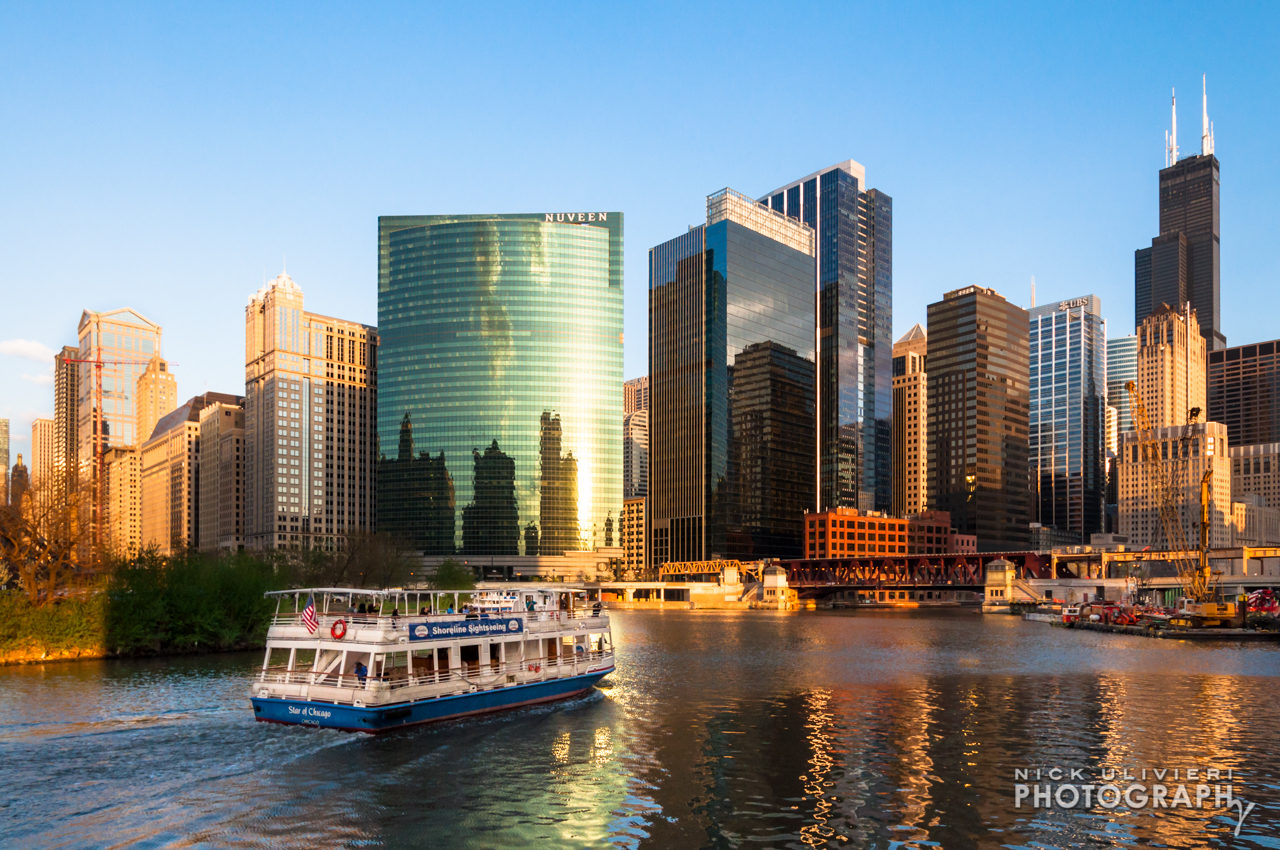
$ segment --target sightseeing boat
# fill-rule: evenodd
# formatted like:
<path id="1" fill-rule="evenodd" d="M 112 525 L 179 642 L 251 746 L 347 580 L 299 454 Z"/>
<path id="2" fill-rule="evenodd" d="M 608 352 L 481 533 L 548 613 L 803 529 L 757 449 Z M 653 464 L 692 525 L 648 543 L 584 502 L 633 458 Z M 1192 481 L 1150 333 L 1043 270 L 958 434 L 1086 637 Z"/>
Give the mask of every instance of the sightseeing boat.
<path id="1" fill-rule="evenodd" d="M 438 591 L 395 589 L 313 588 L 271 592 L 278 606 L 269 629 L 264 664 L 252 681 L 250 697 L 257 721 L 317 726 L 369 733 L 562 699 L 582 694 L 615 669 L 608 615 L 602 611 L 597 592 L 559 583 L 553 586 L 511 585 L 467 591 Z"/>

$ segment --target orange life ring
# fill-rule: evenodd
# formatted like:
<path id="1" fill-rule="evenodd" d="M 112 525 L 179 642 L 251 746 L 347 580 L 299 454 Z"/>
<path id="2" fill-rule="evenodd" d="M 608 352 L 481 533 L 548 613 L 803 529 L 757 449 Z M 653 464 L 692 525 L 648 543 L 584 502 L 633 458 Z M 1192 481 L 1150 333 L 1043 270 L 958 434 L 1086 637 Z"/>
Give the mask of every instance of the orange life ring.
<path id="1" fill-rule="evenodd" d="M 347 632 L 347 625 L 344 619 L 338 619 L 331 625 L 331 636 L 335 639 L 339 640 L 343 638 Z"/>

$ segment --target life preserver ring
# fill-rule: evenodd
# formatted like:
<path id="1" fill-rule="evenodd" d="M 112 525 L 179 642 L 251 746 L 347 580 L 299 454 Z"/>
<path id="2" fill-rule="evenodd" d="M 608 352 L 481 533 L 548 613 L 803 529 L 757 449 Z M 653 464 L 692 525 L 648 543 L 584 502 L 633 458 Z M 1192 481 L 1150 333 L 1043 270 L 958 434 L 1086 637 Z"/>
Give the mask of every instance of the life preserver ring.
<path id="1" fill-rule="evenodd" d="M 331 625 L 331 636 L 335 639 L 339 640 L 343 638 L 347 632 L 347 626 L 346 621 L 342 619 L 338 619 Z"/>

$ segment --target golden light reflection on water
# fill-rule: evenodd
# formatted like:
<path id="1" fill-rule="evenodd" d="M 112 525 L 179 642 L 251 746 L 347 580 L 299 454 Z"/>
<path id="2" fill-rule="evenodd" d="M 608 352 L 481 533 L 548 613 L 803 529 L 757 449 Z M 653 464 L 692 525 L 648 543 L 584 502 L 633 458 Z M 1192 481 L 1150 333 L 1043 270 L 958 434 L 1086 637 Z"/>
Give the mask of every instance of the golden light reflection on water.
<path id="1" fill-rule="evenodd" d="M 831 691 L 820 690 L 807 694 L 805 700 L 806 728 L 806 738 L 809 748 L 808 772 L 799 776 L 806 799 L 812 806 L 812 822 L 800 827 L 801 839 L 808 846 L 826 846 L 837 834 L 827 823 L 837 801 L 831 791 L 833 784 L 831 776 L 835 762 L 832 757 L 833 739 L 831 732 L 833 717 L 830 706 L 831 700 Z"/>

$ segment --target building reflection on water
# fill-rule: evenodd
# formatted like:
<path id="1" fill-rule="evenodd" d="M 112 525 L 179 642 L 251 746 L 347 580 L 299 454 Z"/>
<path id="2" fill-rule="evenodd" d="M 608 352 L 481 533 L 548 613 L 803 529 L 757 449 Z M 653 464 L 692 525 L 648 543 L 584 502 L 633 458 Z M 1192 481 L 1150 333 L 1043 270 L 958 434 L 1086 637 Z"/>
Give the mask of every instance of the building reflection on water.
<path id="1" fill-rule="evenodd" d="M 209 843 L 288 847 L 343 846 L 734 847 L 1035 846 L 1270 847 L 1280 826 L 1280 771 L 1273 745 L 1280 733 L 1280 654 L 1273 648 L 1178 647 L 1169 642 L 1070 633 L 971 614 L 898 616 L 695 612 L 614 613 L 619 670 L 588 696 L 568 702 L 371 738 L 252 723 L 244 700 L 245 672 L 257 659 L 240 656 L 73 664 L 1 671 L 0 726 L 8 773 L 22 808 L 0 823 L 0 846 Z M 1255 806 L 1236 840 L 1234 811 L 1037 810 L 1013 805 L 1016 769 L 1078 768 L 1097 778 L 1106 770 L 1213 767 L 1235 771 L 1235 793 Z M 27 818 L 27 812 L 59 812 L 57 819 Z"/>

